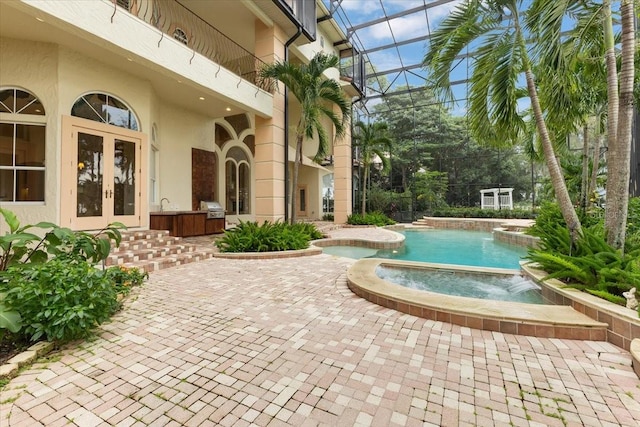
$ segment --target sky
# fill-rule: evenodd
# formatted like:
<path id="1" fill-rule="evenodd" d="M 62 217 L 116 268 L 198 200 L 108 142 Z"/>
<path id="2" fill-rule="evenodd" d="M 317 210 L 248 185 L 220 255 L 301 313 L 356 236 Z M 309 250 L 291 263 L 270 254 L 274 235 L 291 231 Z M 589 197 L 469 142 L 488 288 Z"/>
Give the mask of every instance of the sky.
<path id="1" fill-rule="evenodd" d="M 391 44 L 426 36 L 459 4 L 460 0 L 443 1 L 429 0 L 343 0 L 340 4 L 341 8 L 334 17 L 346 32 L 351 28 L 355 28 L 352 39 L 355 46 L 361 50 L 375 49 Z M 405 67 L 415 67 L 407 72 L 397 72 L 386 74 L 386 80 L 391 90 L 408 85 L 422 87 L 425 83 L 426 74 L 420 65 L 428 45 L 428 40 L 421 40 L 406 45 L 387 48 L 367 53 L 368 58 L 377 71 L 385 71 Z M 417 8 L 420 10 L 403 16 L 360 28 L 357 26 L 386 17 L 391 17 L 399 13 Z M 452 81 L 467 78 L 467 63 L 461 63 L 452 75 Z M 457 97 L 466 97 L 466 88 L 462 85 L 454 89 Z M 459 115 L 465 113 L 464 103 L 453 107 Z M 432 3 L 443 3 L 426 9 L 423 7 Z M 375 98 L 376 91 L 369 91 L 367 95 Z M 370 100 L 367 104 L 374 105 L 380 101 Z M 330 0 L 324 0 L 326 6 L 330 9 Z M 379 90 L 387 91 L 389 87 L 383 87 Z"/>

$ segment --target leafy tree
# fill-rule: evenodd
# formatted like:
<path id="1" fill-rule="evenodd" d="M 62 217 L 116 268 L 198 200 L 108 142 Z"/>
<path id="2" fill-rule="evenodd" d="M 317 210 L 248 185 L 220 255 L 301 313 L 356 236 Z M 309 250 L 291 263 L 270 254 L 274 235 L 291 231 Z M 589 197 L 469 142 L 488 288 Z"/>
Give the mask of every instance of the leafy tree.
<path id="1" fill-rule="evenodd" d="M 323 73 L 330 68 L 338 67 L 339 61 L 338 56 L 317 53 L 308 64 L 295 64 L 288 62 L 278 62 L 265 66 L 260 72 L 261 77 L 265 79 L 274 79 L 283 83 L 299 102 L 301 106 L 300 118 L 296 126 L 296 152 L 290 193 L 291 207 L 291 223 L 296 223 L 296 216 L 297 188 L 299 169 L 302 159 L 302 150 L 304 141 L 312 139 L 316 133 L 320 142 L 315 158 L 320 159 L 325 157 L 329 150 L 329 136 L 322 123 L 322 117 L 328 118 L 334 126 L 336 138 L 345 135 L 346 125 L 350 116 L 350 102 L 345 98 L 339 85 L 335 80 L 324 78 Z M 333 111 L 334 106 L 338 108 L 339 114 Z"/>
<path id="2" fill-rule="evenodd" d="M 521 2 L 517 0 L 468 0 L 451 13 L 431 35 L 431 47 L 425 55 L 424 64 L 431 74 L 433 87 L 443 100 L 452 100 L 450 74 L 460 55 L 468 48 L 475 50 L 475 65 L 470 80 L 469 109 L 469 130 L 476 140 L 498 146 L 513 145 L 521 141 L 526 133 L 525 119 L 518 110 L 518 102 L 524 92 L 518 85 L 522 76 L 526 82 L 526 94 L 530 99 L 536 126 L 550 178 L 564 218 L 572 234 L 581 230 L 581 224 L 567 190 L 538 95 L 537 87 L 522 21 L 527 11 L 521 11 Z"/>
<path id="3" fill-rule="evenodd" d="M 352 137 L 354 146 L 359 148 L 360 160 L 362 163 L 363 172 L 362 187 L 362 206 L 361 211 L 362 215 L 366 215 L 366 192 L 370 169 L 376 155 L 382 163 L 382 170 L 385 171 L 389 169 L 389 163 L 388 154 L 391 150 L 392 142 L 388 135 L 388 127 L 386 123 L 382 122 L 366 123 L 359 121 L 355 123 L 355 131 Z"/>

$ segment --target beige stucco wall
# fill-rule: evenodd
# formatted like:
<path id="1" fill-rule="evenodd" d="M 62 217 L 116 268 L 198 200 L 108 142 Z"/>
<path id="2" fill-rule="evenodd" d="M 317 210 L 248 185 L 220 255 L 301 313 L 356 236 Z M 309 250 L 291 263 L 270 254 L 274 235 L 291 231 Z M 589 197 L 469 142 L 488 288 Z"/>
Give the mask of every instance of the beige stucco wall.
<path id="1" fill-rule="evenodd" d="M 32 224 L 42 221 L 49 221 L 56 222 L 59 203 L 57 185 L 59 173 L 59 153 L 56 142 L 60 132 L 59 125 L 57 99 L 59 90 L 58 79 L 58 49 L 56 45 L 0 38 L 0 88 L 15 87 L 24 89 L 32 93 L 39 98 L 45 108 L 46 116 L 46 146 L 45 159 L 46 163 L 45 180 L 45 203 L 0 203 L 2 207 L 13 211 L 18 217 L 22 224 Z M 0 234 L 8 230 L 3 219 L 0 219 Z"/>
<path id="2" fill-rule="evenodd" d="M 160 198 L 167 197 L 171 202 L 165 205 L 165 209 L 174 210 L 191 210 L 192 196 L 191 155 L 191 149 L 196 148 L 209 151 L 215 151 L 214 134 L 214 120 L 168 104 L 162 104 L 160 108 L 159 128 L 158 132 L 162 141 L 159 155 L 160 183 Z M 220 162 L 217 168 L 220 172 Z"/>

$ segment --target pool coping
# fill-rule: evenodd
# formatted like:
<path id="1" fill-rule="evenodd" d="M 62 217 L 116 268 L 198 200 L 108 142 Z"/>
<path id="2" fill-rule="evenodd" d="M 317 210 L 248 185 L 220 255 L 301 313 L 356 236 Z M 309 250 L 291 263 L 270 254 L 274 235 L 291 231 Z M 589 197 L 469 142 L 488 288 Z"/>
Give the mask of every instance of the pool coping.
<path id="1" fill-rule="evenodd" d="M 379 278 L 376 273 L 376 268 L 382 264 L 394 267 L 425 268 L 429 269 L 444 268 L 448 270 L 489 274 L 503 274 L 507 273 L 522 274 L 519 270 L 474 267 L 372 258 L 357 260 L 347 271 L 347 282 L 350 289 L 357 295 L 379 305 L 413 315 L 433 320 L 446 322 L 477 329 L 549 338 L 579 339 L 601 341 L 606 340 L 607 324 L 593 319 L 569 306 L 531 304 L 514 302 L 487 300 L 441 294 L 410 289 Z"/>
<path id="2" fill-rule="evenodd" d="M 538 268 L 536 264 L 529 262 L 521 262 L 521 269 L 527 275 L 542 286 L 543 298 L 559 306 L 569 306 L 593 319 L 607 324 L 607 330 L 606 341 L 616 345 L 628 351 L 630 350 L 632 341 L 640 336 L 640 319 L 637 311 L 616 304 L 569 286 L 557 279 L 542 280 L 549 274 Z"/>

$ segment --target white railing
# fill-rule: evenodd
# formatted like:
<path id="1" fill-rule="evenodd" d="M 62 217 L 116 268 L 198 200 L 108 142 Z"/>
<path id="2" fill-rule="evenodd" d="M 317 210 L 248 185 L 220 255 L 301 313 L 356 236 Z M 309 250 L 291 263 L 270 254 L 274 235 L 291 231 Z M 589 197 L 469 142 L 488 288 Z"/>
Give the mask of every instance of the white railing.
<path id="1" fill-rule="evenodd" d="M 513 188 L 493 188 L 489 189 L 485 189 L 481 190 L 481 209 L 492 209 L 496 210 L 501 209 L 513 209 L 513 198 L 512 196 Z"/>

